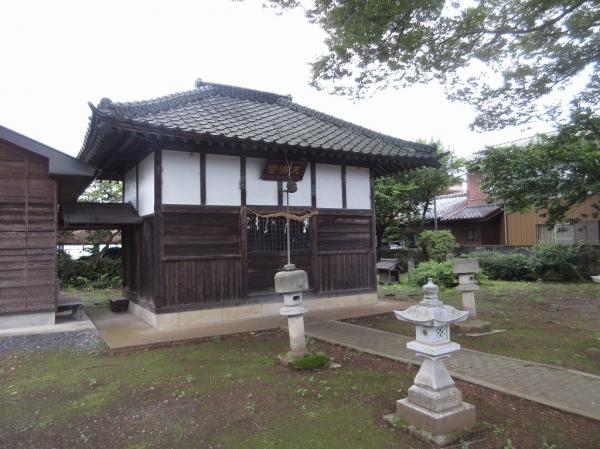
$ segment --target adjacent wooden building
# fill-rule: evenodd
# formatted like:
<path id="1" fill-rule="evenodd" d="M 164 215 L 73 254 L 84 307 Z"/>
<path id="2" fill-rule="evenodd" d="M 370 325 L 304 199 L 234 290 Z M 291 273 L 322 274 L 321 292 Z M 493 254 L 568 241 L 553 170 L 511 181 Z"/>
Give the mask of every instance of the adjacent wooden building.
<path id="1" fill-rule="evenodd" d="M 0 329 L 14 327 L 54 324 L 54 315 L 57 297 L 56 253 L 57 207 L 59 201 L 75 201 L 92 179 L 96 171 L 87 164 L 0 125 Z"/>
<path id="2" fill-rule="evenodd" d="M 306 296 L 310 308 L 376 301 L 373 177 L 426 165 L 437 165 L 433 147 L 383 135 L 296 104 L 289 97 L 242 88 L 198 81 L 193 90 L 152 100 L 120 104 L 104 99 L 93 109 L 90 125 L 79 159 L 101 169 L 100 178 L 124 181 L 124 200 L 138 212 L 141 224 L 123 224 L 125 291 L 136 314 L 157 327 L 276 313 L 281 299 L 273 293 L 273 275 L 285 265 L 285 218 L 280 215 L 285 205 L 285 179 L 291 174 L 298 182 L 298 191 L 290 195 L 292 261 L 308 273 L 311 290 Z M 70 222 L 73 227 L 86 225 L 84 217 Z"/>
<path id="3" fill-rule="evenodd" d="M 570 209 L 563 222 L 548 230 L 545 217 L 532 210 L 522 213 L 504 213 L 501 203 L 489 203 L 487 194 L 481 190 L 481 172 L 473 171 L 467 174 L 467 192 L 457 192 L 436 197 L 438 228 L 450 230 L 460 246 L 532 246 L 538 243 L 562 243 L 569 244 L 579 241 L 600 241 L 600 224 L 596 207 L 600 202 L 600 195 L 592 195 L 579 205 Z M 426 215 L 427 221 L 427 229 L 433 229 L 434 213 L 431 205 Z M 414 241 L 419 231 L 414 225 L 409 231 Z M 578 223 L 569 223 L 574 219 Z"/>

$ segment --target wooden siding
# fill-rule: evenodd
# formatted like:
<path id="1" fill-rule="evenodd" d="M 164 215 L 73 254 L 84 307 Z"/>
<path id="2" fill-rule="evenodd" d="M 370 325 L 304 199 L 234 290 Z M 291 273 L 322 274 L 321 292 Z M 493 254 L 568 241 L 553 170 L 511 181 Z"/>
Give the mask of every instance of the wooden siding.
<path id="1" fill-rule="evenodd" d="M 528 246 L 536 244 L 536 226 L 546 222 L 545 217 L 541 217 L 534 211 L 530 211 L 525 213 L 515 213 L 507 215 L 507 245 L 512 246 Z M 593 204 L 600 204 L 600 195 L 593 195 L 581 204 L 572 208 L 568 213 L 565 220 L 572 219 L 586 219 L 597 220 L 597 218 L 592 218 L 594 213 L 598 211 L 594 210 Z"/>
<path id="2" fill-rule="evenodd" d="M 160 303 L 154 304 L 159 311 L 166 311 L 192 307 L 215 306 L 222 304 L 241 301 L 244 295 L 243 277 L 241 272 L 240 229 L 240 207 L 182 206 L 164 206 L 162 214 L 163 224 L 163 259 L 162 263 L 163 287 Z"/>
<path id="3" fill-rule="evenodd" d="M 43 311 L 54 311 L 57 293 L 56 268 L 56 182 L 49 177 L 47 160 L 0 140 L 0 313 L 9 313 Z"/>
<path id="4" fill-rule="evenodd" d="M 241 294 L 240 257 L 232 258 L 185 260 L 168 260 L 163 263 L 164 294 L 165 302 L 158 307 L 162 311 L 174 310 L 186 305 L 205 305 L 216 306 L 241 300 Z"/>
<path id="5" fill-rule="evenodd" d="M 317 279 L 317 292 L 322 293 L 328 293 L 358 290 L 370 290 L 375 289 L 375 262 L 373 246 L 372 217 L 371 210 L 363 213 L 356 211 L 321 211 L 317 217 L 317 267 L 312 268 L 320 270 Z"/>

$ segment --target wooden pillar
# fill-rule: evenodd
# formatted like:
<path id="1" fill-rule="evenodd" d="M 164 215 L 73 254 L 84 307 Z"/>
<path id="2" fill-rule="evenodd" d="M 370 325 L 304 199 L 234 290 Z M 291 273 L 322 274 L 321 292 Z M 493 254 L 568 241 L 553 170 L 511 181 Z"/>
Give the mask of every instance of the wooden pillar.
<path id="1" fill-rule="evenodd" d="M 202 152 L 200 155 L 200 177 L 201 199 L 201 205 L 206 205 L 206 153 Z"/>
<path id="2" fill-rule="evenodd" d="M 246 215 L 246 157 L 241 155 L 240 162 L 240 182 L 241 196 L 240 219 L 239 252 L 240 250 L 240 277 L 241 297 L 246 300 L 248 293 L 248 259 L 247 248 Z"/>
<path id="3" fill-rule="evenodd" d="M 163 305 L 164 295 L 164 288 L 162 268 L 162 262 L 164 254 L 163 241 L 163 235 L 162 192 L 162 155 L 161 150 L 154 147 L 154 237 L 153 241 L 154 251 L 154 304 L 156 312 Z"/>
<path id="4" fill-rule="evenodd" d="M 371 166 L 370 171 L 370 200 L 372 214 L 371 233 L 371 245 L 373 253 L 372 258 L 373 262 L 372 273 L 372 284 L 373 288 L 377 288 L 377 275 L 376 271 L 377 257 L 377 247 L 376 228 L 375 195 L 375 181 L 374 170 Z"/>
<path id="5" fill-rule="evenodd" d="M 321 283 L 320 281 L 321 277 L 318 250 L 318 215 L 316 215 L 311 218 L 311 246 L 312 254 L 311 256 L 312 260 L 311 264 L 312 266 L 313 288 L 316 293 L 320 293 L 321 289 Z M 310 162 L 311 182 L 311 207 L 313 211 L 317 211 L 316 182 L 316 166 L 314 162 Z"/>
<path id="6" fill-rule="evenodd" d="M 345 209 L 347 208 L 347 204 L 346 185 L 346 166 L 342 164 L 341 168 L 341 172 L 342 192 L 342 208 Z"/>

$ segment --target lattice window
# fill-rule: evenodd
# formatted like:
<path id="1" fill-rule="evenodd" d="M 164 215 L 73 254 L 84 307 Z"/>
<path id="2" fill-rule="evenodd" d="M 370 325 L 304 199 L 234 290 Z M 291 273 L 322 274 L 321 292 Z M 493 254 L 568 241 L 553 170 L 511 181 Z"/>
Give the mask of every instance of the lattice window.
<path id="1" fill-rule="evenodd" d="M 447 338 L 447 331 L 446 327 L 437 327 L 436 330 L 436 338 L 439 340 L 443 340 Z"/>
<path id="2" fill-rule="evenodd" d="M 248 253 L 253 253 L 286 252 L 286 221 L 284 217 L 265 218 L 250 214 L 247 217 L 246 224 Z M 303 221 L 290 220 L 290 243 L 291 251 L 297 253 L 310 251 L 311 245 L 311 235 L 310 218 Z"/>

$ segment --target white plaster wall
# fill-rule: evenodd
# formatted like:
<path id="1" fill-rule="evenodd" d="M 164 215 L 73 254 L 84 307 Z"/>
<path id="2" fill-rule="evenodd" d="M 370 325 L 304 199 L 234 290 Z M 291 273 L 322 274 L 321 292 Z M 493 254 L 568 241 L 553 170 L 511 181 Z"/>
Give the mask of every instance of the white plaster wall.
<path id="1" fill-rule="evenodd" d="M 162 204 L 201 205 L 200 160 L 200 153 L 193 153 L 177 151 L 172 151 L 162 150 Z"/>
<path id="2" fill-rule="evenodd" d="M 260 179 L 266 160 L 267 159 L 253 158 L 246 158 L 246 204 L 251 205 L 278 205 L 278 196 L 277 181 L 268 181 Z"/>
<path id="3" fill-rule="evenodd" d="M 306 206 L 310 207 L 312 205 L 311 196 L 311 175 L 310 164 L 308 164 L 305 171 L 302 181 L 297 182 L 298 189 L 296 193 L 290 194 L 290 206 Z M 283 200 L 285 205 L 285 192 Z M 285 188 L 285 182 L 284 184 L 284 190 Z"/>
<path id="4" fill-rule="evenodd" d="M 136 167 L 135 167 L 125 174 L 123 191 L 124 199 L 124 203 L 131 203 L 137 211 L 138 204 L 137 206 L 136 182 L 137 184 L 136 173 Z"/>
<path id="5" fill-rule="evenodd" d="M 342 189 L 341 166 L 337 165 L 323 164 L 316 164 L 316 192 L 317 208 L 342 208 Z"/>
<path id="6" fill-rule="evenodd" d="M 371 209 L 370 172 L 369 168 L 361 167 L 356 167 L 346 166 L 346 203 L 348 209 Z"/>
<path id="7" fill-rule="evenodd" d="M 241 203 L 240 178 L 240 158 L 236 156 L 232 156 L 211 154 L 206 154 L 206 204 L 211 205 L 226 205 L 239 206 Z"/>
<path id="8" fill-rule="evenodd" d="M 148 215 L 154 213 L 154 154 L 152 153 L 138 164 L 138 191 L 139 199 L 138 212 L 140 216 Z"/>

